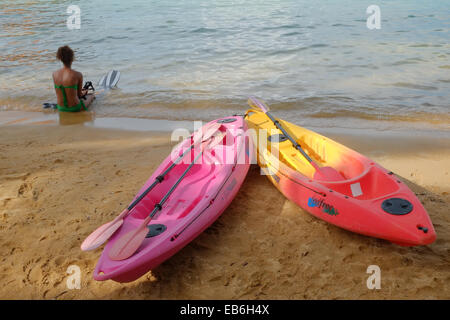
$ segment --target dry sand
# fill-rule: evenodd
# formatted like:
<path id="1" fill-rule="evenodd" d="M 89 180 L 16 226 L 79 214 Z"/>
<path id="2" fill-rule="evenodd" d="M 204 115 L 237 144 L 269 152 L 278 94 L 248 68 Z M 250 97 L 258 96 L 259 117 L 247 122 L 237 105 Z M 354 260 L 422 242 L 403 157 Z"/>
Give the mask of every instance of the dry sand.
<path id="1" fill-rule="evenodd" d="M 403 177 L 408 185 L 418 196 L 428 211 L 436 229 L 438 239 L 434 244 L 422 247 L 404 248 L 385 241 L 355 234 L 333 226 L 315 218 L 284 198 L 259 171 L 258 167 L 253 166 L 237 197 L 219 219 L 199 237 L 173 257 L 135 282 L 121 285 L 112 281 L 98 282 L 92 279 L 92 273 L 101 250 L 82 252 L 79 247 L 82 241 L 92 230 L 115 217 L 129 202 L 137 191 L 171 149 L 168 133 L 134 132 L 92 128 L 82 126 L 10 125 L 0 127 L 0 298 L 7 299 L 285 299 L 411 299 L 450 299 L 450 210 L 449 148 L 417 152 L 390 152 L 384 144 L 372 142 L 377 152 L 370 155 L 381 164 Z M 369 290 L 366 285 L 368 265 L 378 265 L 381 269 L 381 290 Z M 68 277 L 67 270 L 70 265 L 79 265 L 82 275 L 81 289 L 68 289 L 66 283 Z M 342 137 L 348 146 L 361 150 L 365 144 L 357 137 Z"/>

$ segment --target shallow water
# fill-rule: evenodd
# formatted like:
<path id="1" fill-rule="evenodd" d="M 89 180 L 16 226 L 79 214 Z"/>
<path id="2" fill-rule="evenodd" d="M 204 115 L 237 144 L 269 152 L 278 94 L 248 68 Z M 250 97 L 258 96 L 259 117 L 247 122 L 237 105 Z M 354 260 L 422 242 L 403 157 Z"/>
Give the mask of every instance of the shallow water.
<path id="1" fill-rule="evenodd" d="M 0 4 L 0 109 L 40 111 L 42 102 L 55 100 L 50 73 L 60 66 L 53 56 L 60 45 L 68 44 L 77 52 L 74 68 L 83 72 L 86 80 L 97 80 L 107 71 L 114 68 L 123 72 L 118 88 L 100 97 L 93 107 L 97 116 L 120 117 L 124 116 L 178 120 L 209 119 L 245 111 L 247 97 L 253 95 L 264 98 L 280 116 L 299 124 L 331 127 L 414 128 L 448 130 L 450 126 L 449 98 L 450 94 L 450 60 L 448 1 L 378 1 L 381 11 L 381 30 L 369 30 L 366 26 L 368 4 L 356 0 L 312 2 L 279 0 L 217 1 L 209 0 L 173 1 L 113 0 L 105 2 L 80 0 L 72 2 L 81 8 L 81 30 L 69 30 L 66 25 L 68 3 L 61 1 L 4 1 Z"/>

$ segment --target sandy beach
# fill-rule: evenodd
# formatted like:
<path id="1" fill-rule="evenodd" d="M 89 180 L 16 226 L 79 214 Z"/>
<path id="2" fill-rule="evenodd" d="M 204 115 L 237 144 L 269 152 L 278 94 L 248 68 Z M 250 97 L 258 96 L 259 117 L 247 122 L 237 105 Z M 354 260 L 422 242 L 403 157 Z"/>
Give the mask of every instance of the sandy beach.
<path id="1" fill-rule="evenodd" d="M 448 1 L 385 1 L 373 4 L 355 0 L 339 1 L 88 1 L 1 1 L 0 12 L 0 182 L 0 300 L 189 299 L 309 300 L 324 299 L 450 299 L 450 55 Z M 175 129 L 192 132 L 211 120 L 245 114 L 251 96 L 265 101 L 273 116 L 322 134 L 378 162 L 401 180 L 390 183 L 370 161 L 360 161 L 348 153 L 339 153 L 321 140 L 301 135 L 305 149 L 329 174 L 331 182 L 318 200 L 313 174 L 296 189 L 292 187 L 295 174 L 285 174 L 278 186 L 292 199 L 300 192 L 304 207 L 329 214 L 321 216 L 366 234 L 389 234 L 393 240 L 412 230 L 433 239 L 428 218 L 409 191 L 384 198 L 377 196 L 406 184 L 423 204 L 433 224 L 438 238 L 428 246 L 405 247 L 347 231 L 314 217 L 286 198 L 253 163 L 235 199 L 214 223 L 179 252 L 134 282 L 121 284 L 111 280 L 100 282 L 93 279 L 94 269 L 104 247 L 86 253 L 79 248 L 85 238 L 95 230 L 121 213 L 176 144 L 171 138 Z M 218 213 L 212 205 L 226 185 L 211 197 L 204 192 L 219 186 L 220 170 L 205 170 L 205 180 L 193 169 L 182 183 L 193 194 L 170 198 L 178 203 L 164 213 L 166 230 L 186 230 L 205 217 L 204 212 Z M 369 289 L 373 266 L 380 268 L 380 289 Z M 155 247 L 144 247 L 159 257 L 169 242 L 146 241 Z M 197 203 L 210 205 L 187 224 Z M 85 92 L 80 88 L 89 88 L 96 101 L 80 100 Z M 183 237 L 166 232 L 167 237 L 176 246 Z M 298 155 L 290 147 L 285 150 L 285 162 Z M 380 213 L 411 214 L 406 218 L 376 215 Z M 370 218 L 359 219 L 371 205 L 374 209 Z M 237 191 L 236 180 L 230 179 L 229 192 Z M 119 271 L 113 263 L 99 272 Z M 77 289 L 72 280 L 79 271 L 81 282 Z M 133 250 L 129 244 L 117 255 Z M 312 197 L 304 193 L 309 184 Z M 263 118 L 257 127 L 271 121 Z M 343 220 L 333 220 L 339 211 Z M 374 167 L 363 176 L 363 168 Z M 361 210 L 351 201 L 363 203 Z M 179 205 L 187 208 L 181 215 Z"/>
<path id="2" fill-rule="evenodd" d="M 422 201 L 436 227 L 437 239 L 433 245 L 409 248 L 397 246 L 386 241 L 354 234 L 316 219 L 288 200 L 253 165 L 237 197 L 219 219 L 199 237 L 170 259 L 135 282 L 122 284 L 111 281 L 99 282 L 92 279 L 92 272 L 101 251 L 83 252 L 79 248 L 83 239 L 98 226 L 114 218 L 130 201 L 141 186 L 171 150 L 170 134 L 166 132 L 146 132 L 99 128 L 80 125 L 63 126 L 45 123 L 20 125 L 11 123 L 0 125 L 0 283 L 0 298 L 5 299 L 450 299 L 450 209 L 450 152 L 447 139 L 434 146 L 432 142 L 422 141 L 428 148 L 420 148 L 395 136 L 379 139 L 375 136 L 368 141 L 366 136 L 333 133 L 331 137 L 371 157 L 400 176 Z M 366 285 L 368 265 L 378 265 L 381 270 L 381 290 L 369 290 Z M 73 264 L 81 269 L 81 289 L 68 289 L 66 282 L 69 275 L 67 270 Z"/>

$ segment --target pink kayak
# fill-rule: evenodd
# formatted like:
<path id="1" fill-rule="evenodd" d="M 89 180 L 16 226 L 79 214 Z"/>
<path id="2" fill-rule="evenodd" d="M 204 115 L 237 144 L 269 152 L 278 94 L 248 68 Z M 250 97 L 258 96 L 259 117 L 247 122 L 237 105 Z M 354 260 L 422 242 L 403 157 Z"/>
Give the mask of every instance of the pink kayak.
<path id="1" fill-rule="evenodd" d="M 250 163 L 251 141 L 245 134 L 247 127 L 246 123 L 241 116 L 234 116 L 212 121 L 203 128 L 214 123 L 221 123 L 218 132 L 222 132 L 223 139 L 212 148 L 205 147 L 203 153 L 199 155 L 201 148 L 196 147 L 186 154 L 182 161 L 174 166 L 172 170 L 165 175 L 164 180 L 148 193 L 129 213 L 124 219 L 123 224 L 110 239 L 105 247 L 94 271 L 94 279 L 101 281 L 109 279 L 119 282 L 129 282 L 137 279 L 169 258 L 189 243 L 214 222 L 228 206 L 236 195 L 248 171 Z M 198 159 L 170 195 L 160 211 L 154 217 L 148 225 L 148 233 L 144 241 L 133 255 L 126 259 L 117 261 L 110 259 L 109 252 L 116 241 L 129 232 L 139 227 L 155 207 L 174 185 L 198 154 Z M 135 197 L 136 200 L 155 180 L 163 172 L 173 164 L 175 160 L 189 149 L 192 144 L 193 135 L 178 145 L 147 181 Z"/>

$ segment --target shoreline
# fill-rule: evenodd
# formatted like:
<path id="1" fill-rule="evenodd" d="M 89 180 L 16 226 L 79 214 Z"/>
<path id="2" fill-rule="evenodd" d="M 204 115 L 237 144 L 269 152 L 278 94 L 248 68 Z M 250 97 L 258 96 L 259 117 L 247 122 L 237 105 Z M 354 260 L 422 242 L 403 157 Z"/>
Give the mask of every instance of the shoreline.
<path id="1" fill-rule="evenodd" d="M 219 116 L 211 118 L 204 115 L 200 115 L 192 121 L 188 118 L 176 119 L 171 119 L 168 117 L 153 117 L 137 116 L 133 114 L 129 116 L 122 115 L 118 116 L 106 115 L 92 111 L 76 113 L 62 113 L 51 110 L 33 111 L 11 110 L 0 110 L 0 125 L 8 124 L 8 122 L 19 124 L 57 124 L 61 125 L 84 124 L 88 126 L 113 129 L 119 129 L 135 131 L 154 131 L 153 126 L 157 127 L 159 131 L 170 131 L 181 126 L 186 129 L 193 130 L 193 123 L 197 121 L 207 122 L 215 118 L 238 114 L 244 114 L 247 109 L 246 107 L 239 111 L 233 110 L 228 113 L 224 113 Z M 350 118 L 342 118 L 338 117 L 336 121 L 327 118 L 323 119 L 317 119 L 313 117 L 303 119 L 303 121 L 290 121 L 296 124 L 325 135 L 341 134 L 348 135 L 358 135 L 362 134 L 367 135 L 385 135 L 394 134 L 400 136 L 423 136 L 450 139 L 450 127 L 446 126 L 431 126 L 425 123 L 421 123 L 402 121 L 369 120 Z M 287 119 L 281 111 L 278 117 Z"/>
<path id="2" fill-rule="evenodd" d="M 374 136 L 367 132 L 333 134 L 328 136 L 366 155 L 397 174 L 414 191 L 426 208 L 434 224 L 438 239 L 429 246 L 406 248 L 381 240 L 358 235 L 333 226 L 310 215 L 285 198 L 253 165 L 240 191 L 230 206 L 214 224 L 172 258 L 134 282 L 121 285 L 112 281 L 100 282 L 92 280 L 92 273 L 101 250 L 82 252 L 79 247 L 84 238 L 98 226 L 114 218 L 131 200 L 135 194 L 172 148 L 169 131 L 161 132 L 156 124 L 146 131 L 103 128 L 81 124 L 59 125 L 38 121 L 33 125 L 24 120 L 20 124 L 0 125 L 0 254 L 2 258 L 0 298 L 7 299 L 414 299 L 449 299 L 450 216 L 447 211 L 450 203 L 450 149 L 442 149 L 449 140 L 432 145 L 433 137 L 425 137 L 421 143 L 429 147 L 418 148 L 414 137 Z M 367 265 L 378 264 L 383 273 L 381 290 L 367 290 Z M 81 270 L 81 290 L 67 289 L 68 268 L 75 265 Z"/>
<path id="3" fill-rule="evenodd" d="M 162 118 L 150 118 L 128 117 L 124 116 L 116 117 L 111 116 L 97 115 L 92 111 L 76 113 L 65 113 L 50 111 L 16 111 L 4 110 L 0 112 L 0 126 L 5 125 L 63 125 L 61 126 L 81 124 L 89 127 L 126 130 L 131 131 L 156 131 L 167 132 L 178 128 L 182 128 L 193 131 L 195 122 L 207 122 L 211 120 L 173 120 Z M 365 121 L 358 121 L 359 127 L 350 119 L 345 127 L 342 122 L 339 125 L 319 126 L 312 124 L 295 123 L 299 125 L 329 137 L 338 136 L 363 136 L 367 137 L 378 136 L 381 138 L 389 138 L 389 136 L 395 136 L 401 138 L 415 138 L 420 140 L 422 138 L 437 138 L 441 140 L 437 143 L 450 148 L 450 144 L 446 144 L 445 140 L 450 140 L 450 129 L 446 130 L 438 127 L 433 128 L 425 127 L 421 128 L 397 127 L 383 127 L 381 128 L 374 126 L 375 122 L 367 121 L 373 125 L 367 127 Z"/>
<path id="4" fill-rule="evenodd" d="M 415 131 L 405 130 L 379 130 L 368 128 L 360 128 L 324 127 L 304 126 L 310 130 L 315 131 L 377 161 L 387 160 L 385 167 L 392 166 L 398 170 L 391 169 L 392 171 L 412 177 L 414 173 L 404 169 L 402 163 L 407 162 L 414 166 L 414 159 L 426 159 L 431 164 L 445 168 L 446 158 L 450 158 L 450 131 L 430 130 Z M 186 134 L 203 125 L 206 121 L 197 121 L 137 118 L 121 117 L 96 117 L 94 112 L 73 113 L 65 113 L 51 112 L 47 113 L 37 112 L 9 111 L 0 111 L 0 127 L 55 127 L 92 129 L 102 131 L 102 130 L 127 134 L 133 134 L 168 135 L 168 143 L 174 144 L 170 139 L 169 133 L 177 133 Z M 420 181 L 428 186 L 450 192 L 450 179 L 439 184 L 434 183 L 441 172 L 429 171 Z M 428 153 L 440 154 L 439 158 L 434 155 L 428 156 Z M 419 163 L 419 167 L 428 165 L 426 163 Z"/>

